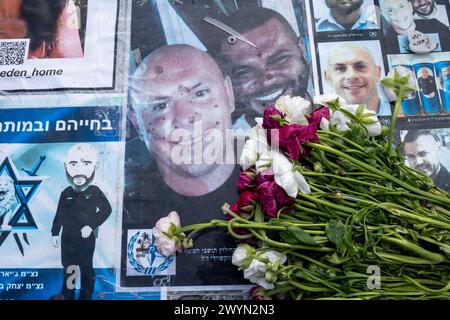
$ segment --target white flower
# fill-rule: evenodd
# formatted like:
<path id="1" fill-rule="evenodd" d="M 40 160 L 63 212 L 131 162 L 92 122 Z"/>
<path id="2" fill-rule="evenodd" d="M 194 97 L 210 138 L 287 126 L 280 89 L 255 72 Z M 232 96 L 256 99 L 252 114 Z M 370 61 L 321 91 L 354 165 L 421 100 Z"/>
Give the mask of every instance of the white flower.
<path id="1" fill-rule="evenodd" d="M 333 94 L 328 94 L 324 95 L 315 96 L 312 102 L 316 105 L 318 105 L 326 107 L 331 107 L 328 105 L 332 102 L 334 102 L 337 100 L 340 106 L 346 105 L 347 104 L 345 100 L 341 97 L 339 95 Z"/>
<path id="2" fill-rule="evenodd" d="M 407 84 L 405 85 L 408 87 L 414 89 L 416 88 L 415 77 L 413 71 L 404 66 L 397 66 L 392 69 L 391 69 L 386 78 L 394 79 L 394 74 L 395 70 L 398 73 L 399 77 L 405 77 L 409 75 L 409 79 Z M 392 88 L 387 88 L 389 87 L 384 86 L 384 90 L 387 97 L 391 102 L 396 102 L 398 98 L 396 94 Z M 408 91 L 410 92 L 405 92 L 404 95 L 405 99 L 409 99 L 414 95 L 414 91 Z"/>
<path id="3" fill-rule="evenodd" d="M 271 168 L 273 160 L 273 156 L 272 151 L 273 150 L 267 149 L 258 157 L 258 159 L 255 164 L 256 169 L 256 173 L 259 174 L 268 169 Z"/>
<path id="4" fill-rule="evenodd" d="M 362 123 L 362 124 L 366 129 L 368 133 L 368 136 L 372 137 L 380 135 L 382 131 L 382 127 L 380 123 L 376 113 L 374 111 L 367 109 L 367 105 L 363 105 L 364 108 L 363 115 L 369 115 L 366 117 L 364 117 L 364 120 L 372 121 L 374 123 Z M 350 114 L 356 115 L 356 113 L 358 109 L 362 105 L 347 105 L 340 108 L 346 111 L 352 113 Z"/>
<path id="5" fill-rule="evenodd" d="M 249 280 L 251 282 L 259 285 L 263 287 L 268 290 L 274 289 L 274 284 L 270 283 L 266 280 L 266 265 L 262 262 L 255 259 L 252 262 L 248 268 L 244 270 L 244 278 Z"/>
<path id="6" fill-rule="evenodd" d="M 253 258 L 254 255 L 256 250 L 252 247 L 246 244 L 240 244 L 235 250 L 232 256 L 232 264 L 240 268 L 248 268 L 248 260 Z"/>
<path id="7" fill-rule="evenodd" d="M 332 111 L 331 114 L 330 120 L 325 119 L 327 118 L 322 118 L 320 125 L 321 130 L 328 131 L 330 131 L 330 126 L 332 129 L 333 127 L 335 132 L 341 133 L 350 130 L 349 126 L 347 125 L 348 121 L 348 120 L 345 116 L 341 111 Z"/>
<path id="8" fill-rule="evenodd" d="M 181 243 L 177 237 L 173 236 L 174 231 L 181 226 L 180 222 L 180 218 L 177 212 L 173 211 L 166 217 L 159 219 L 155 226 L 153 230 L 153 234 L 155 238 L 155 244 L 157 248 L 158 252 L 165 256 L 175 256 L 177 251 L 181 253 Z"/>
<path id="9" fill-rule="evenodd" d="M 274 250 L 268 250 L 258 255 L 251 263 L 248 268 L 244 270 L 244 278 L 250 281 L 263 287 L 268 290 L 274 289 L 274 284 L 267 281 L 266 273 L 272 271 L 272 265 L 278 261 L 280 265 L 287 261 L 287 257 L 285 254 L 278 252 Z"/>
<path id="10" fill-rule="evenodd" d="M 304 194 L 307 194 L 311 192 L 310 188 L 304 177 L 299 173 L 301 172 L 293 171 L 293 163 L 289 159 L 279 152 L 273 151 L 272 154 L 272 164 L 275 182 L 281 187 L 285 190 L 288 195 L 293 198 L 296 198 L 299 191 Z"/>
<path id="11" fill-rule="evenodd" d="M 266 134 L 266 130 L 262 128 L 262 118 L 261 121 L 258 121 L 256 126 L 251 129 L 250 137 L 246 142 L 243 148 L 240 158 L 240 163 L 244 170 L 248 169 L 255 165 L 260 155 L 266 151 L 269 147 L 267 141 Z"/>
<path id="12" fill-rule="evenodd" d="M 299 124 L 304 125 L 308 125 L 308 121 L 304 115 L 310 113 L 311 106 L 310 102 L 309 102 L 301 97 L 282 96 L 276 101 L 275 108 L 281 112 L 282 112 L 285 117 L 285 120 L 291 123 Z"/>

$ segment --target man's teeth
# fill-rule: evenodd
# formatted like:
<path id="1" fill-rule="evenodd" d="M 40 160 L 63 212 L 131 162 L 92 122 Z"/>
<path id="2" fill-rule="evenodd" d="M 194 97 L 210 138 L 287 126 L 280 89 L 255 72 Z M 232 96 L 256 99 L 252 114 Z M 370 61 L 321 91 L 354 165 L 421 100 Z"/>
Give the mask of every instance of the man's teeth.
<path id="1" fill-rule="evenodd" d="M 268 95 L 255 98 L 258 101 L 263 102 L 268 101 L 272 101 L 278 98 L 282 95 L 283 91 L 283 89 L 280 89 Z"/>

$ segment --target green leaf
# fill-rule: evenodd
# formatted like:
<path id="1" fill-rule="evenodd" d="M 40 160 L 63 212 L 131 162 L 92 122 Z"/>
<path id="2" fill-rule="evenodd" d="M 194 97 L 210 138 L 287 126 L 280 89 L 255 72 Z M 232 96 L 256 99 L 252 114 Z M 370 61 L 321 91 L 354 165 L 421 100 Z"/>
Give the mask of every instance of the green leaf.
<path id="1" fill-rule="evenodd" d="M 364 112 L 365 108 L 365 106 L 361 104 L 357 109 L 355 115 L 358 119 L 361 118 Z"/>
<path id="2" fill-rule="evenodd" d="M 329 240 L 335 244 L 340 245 L 343 240 L 343 238 L 345 231 L 345 225 L 339 220 L 331 220 L 327 223 L 326 230 L 326 234 Z"/>
<path id="3" fill-rule="evenodd" d="M 287 242 L 291 244 L 297 245 L 300 244 L 314 246 L 319 246 L 319 245 L 310 235 L 300 228 L 293 226 L 289 226 L 286 231 L 281 232 L 281 237 Z"/>

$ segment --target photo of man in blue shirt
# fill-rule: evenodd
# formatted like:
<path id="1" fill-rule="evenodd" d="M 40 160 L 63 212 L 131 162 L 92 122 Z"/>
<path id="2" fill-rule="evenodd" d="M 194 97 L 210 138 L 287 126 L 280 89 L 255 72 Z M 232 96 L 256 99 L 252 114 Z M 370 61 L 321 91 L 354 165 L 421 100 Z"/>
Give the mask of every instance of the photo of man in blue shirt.
<path id="1" fill-rule="evenodd" d="M 377 21 L 378 21 L 375 10 L 368 10 L 369 7 L 363 6 L 365 0 L 325 0 L 325 4 L 329 10 L 325 16 L 316 18 L 316 32 L 337 31 L 343 31 L 360 30 L 375 29 L 379 28 Z M 319 6 L 323 6 L 322 1 L 313 1 L 313 5 L 315 9 L 319 9 Z"/>

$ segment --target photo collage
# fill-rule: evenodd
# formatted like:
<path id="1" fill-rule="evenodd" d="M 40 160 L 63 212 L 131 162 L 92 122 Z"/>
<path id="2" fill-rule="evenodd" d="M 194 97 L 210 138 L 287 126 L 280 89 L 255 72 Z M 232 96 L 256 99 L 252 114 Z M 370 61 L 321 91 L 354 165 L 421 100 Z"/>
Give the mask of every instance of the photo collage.
<path id="1" fill-rule="evenodd" d="M 38 0 L 0 1 L 0 299 L 80 300 L 170 300 L 206 297 L 210 299 L 246 299 L 251 285 L 231 262 L 237 242 L 225 229 L 204 229 L 194 240 L 195 245 L 172 257 L 157 251 L 155 224 L 174 210 L 179 213 L 182 226 L 225 218 L 221 208 L 237 201 L 236 184 L 242 173 L 239 161 L 243 146 L 258 118 L 282 96 L 299 96 L 309 101 L 318 94 L 339 94 L 348 104 L 365 104 L 387 125 L 394 109 L 380 82 L 391 70 L 405 68 L 416 83 L 415 91 L 403 101 L 397 124 L 398 139 L 402 144 L 406 164 L 431 176 L 438 186 L 450 192 L 450 0 L 442 0 Z M 428 53 L 415 53 L 416 48 L 428 46 Z"/>
<path id="2" fill-rule="evenodd" d="M 450 2 L 446 0 L 359 0 L 339 1 L 329 0 L 317 1 L 309 0 L 310 30 L 316 55 L 314 73 L 319 75 L 316 86 L 321 94 L 336 93 L 352 104 L 365 104 L 388 123 L 394 107 L 389 101 L 380 80 L 393 70 L 406 71 L 415 82 L 415 91 L 402 101 L 402 107 L 398 116 L 399 142 L 405 143 L 405 163 L 428 174 L 437 184 L 440 179 L 438 172 L 448 169 L 449 155 L 445 152 L 450 125 L 449 109 L 450 95 L 448 86 L 450 82 L 450 26 L 449 22 Z M 428 134 L 439 146 L 440 152 L 415 149 L 416 154 L 426 154 L 437 157 L 435 171 L 426 168 L 430 163 L 426 157 L 418 165 L 413 161 L 407 161 L 412 158 L 408 151 L 408 142 L 416 144 Z M 423 52 L 417 52 L 418 44 L 429 47 Z M 429 148 L 431 144 L 420 142 L 421 146 Z M 449 190 L 447 181 L 443 188 Z"/>

